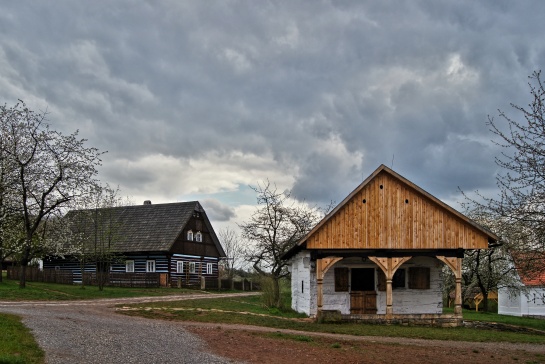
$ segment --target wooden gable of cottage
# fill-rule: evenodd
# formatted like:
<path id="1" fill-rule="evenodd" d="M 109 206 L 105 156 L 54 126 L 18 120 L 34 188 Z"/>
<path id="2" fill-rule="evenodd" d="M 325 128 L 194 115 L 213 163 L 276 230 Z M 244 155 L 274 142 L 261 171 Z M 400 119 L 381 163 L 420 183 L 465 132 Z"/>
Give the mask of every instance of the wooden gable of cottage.
<path id="1" fill-rule="evenodd" d="M 496 239 L 495 235 L 485 229 L 388 168 L 382 165 L 308 234 L 304 241 L 307 249 L 323 249 L 410 250 L 467 249 L 480 249 L 487 248 L 489 242 Z"/>

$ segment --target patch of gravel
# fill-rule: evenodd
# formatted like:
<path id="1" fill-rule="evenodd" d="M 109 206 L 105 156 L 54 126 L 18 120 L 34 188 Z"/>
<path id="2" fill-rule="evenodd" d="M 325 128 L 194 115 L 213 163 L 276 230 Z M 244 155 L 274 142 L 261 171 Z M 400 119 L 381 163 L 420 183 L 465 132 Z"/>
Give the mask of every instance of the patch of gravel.
<path id="1" fill-rule="evenodd" d="M 53 304 L 44 304 L 0 305 L 0 311 L 17 314 L 23 317 L 23 323 L 31 329 L 38 343 L 46 352 L 46 362 L 51 364 L 70 363 L 95 364 L 112 363 L 232 363 L 229 359 L 223 358 L 207 353 L 204 342 L 184 329 L 182 325 L 171 322 L 132 317 L 116 314 L 111 308 L 101 305 L 85 305 L 77 304 L 71 305 L 66 303 L 57 305 Z"/>

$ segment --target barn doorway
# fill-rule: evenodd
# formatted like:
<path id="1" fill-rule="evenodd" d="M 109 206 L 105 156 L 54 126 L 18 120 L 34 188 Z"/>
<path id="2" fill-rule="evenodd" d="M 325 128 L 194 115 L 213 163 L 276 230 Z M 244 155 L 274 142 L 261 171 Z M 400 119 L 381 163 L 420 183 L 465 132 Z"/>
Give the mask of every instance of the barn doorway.
<path id="1" fill-rule="evenodd" d="M 351 281 L 350 304 L 350 314 L 376 314 L 377 310 L 376 305 L 375 276 L 375 268 L 351 268 Z"/>

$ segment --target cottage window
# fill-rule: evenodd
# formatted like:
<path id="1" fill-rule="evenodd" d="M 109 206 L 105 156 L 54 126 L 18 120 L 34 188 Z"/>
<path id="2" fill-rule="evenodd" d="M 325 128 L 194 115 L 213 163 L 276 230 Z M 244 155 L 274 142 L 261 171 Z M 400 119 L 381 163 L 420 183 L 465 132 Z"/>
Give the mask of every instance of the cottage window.
<path id="1" fill-rule="evenodd" d="M 187 233 L 187 240 L 189 241 L 193 241 L 193 233 L 190 229 Z"/>
<path id="2" fill-rule="evenodd" d="M 206 268 L 206 273 L 207 275 L 211 275 L 213 272 L 213 264 L 211 263 L 207 263 Z"/>
<path id="3" fill-rule="evenodd" d="M 196 263 L 194 262 L 189 262 L 189 273 L 196 273 Z"/>
<path id="4" fill-rule="evenodd" d="M 334 270 L 335 282 L 335 292 L 347 292 L 349 289 L 349 269 L 347 268 L 335 268 Z"/>
<path id="5" fill-rule="evenodd" d="M 195 235 L 195 240 L 198 242 L 202 242 L 202 234 L 199 230 Z"/>
<path id="6" fill-rule="evenodd" d="M 426 267 L 410 267 L 409 270 L 409 289 L 430 289 L 430 268 Z"/>
<path id="7" fill-rule="evenodd" d="M 155 272 L 156 268 L 155 260 L 147 260 L 146 263 L 146 272 L 150 273 L 151 272 Z"/>
<path id="8" fill-rule="evenodd" d="M 126 272 L 130 273 L 134 272 L 134 260 L 126 260 L 125 264 L 126 266 Z"/>
<path id="9" fill-rule="evenodd" d="M 177 269 L 176 272 L 179 273 L 183 273 L 184 263 L 183 261 L 177 261 L 177 267 L 176 265 Z"/>

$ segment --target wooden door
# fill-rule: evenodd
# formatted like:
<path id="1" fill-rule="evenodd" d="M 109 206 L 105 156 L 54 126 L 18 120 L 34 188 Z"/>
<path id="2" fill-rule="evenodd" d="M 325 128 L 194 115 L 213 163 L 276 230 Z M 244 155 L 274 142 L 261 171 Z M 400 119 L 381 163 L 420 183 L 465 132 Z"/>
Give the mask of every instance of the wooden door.
<path id="1" fill-rule="evenodd" d="M 375 277 L 375 268 L 353 268 L 351 271 L 351 277 L 350 310 L 351 314 L 377 314 L 376 304 Z"/>

